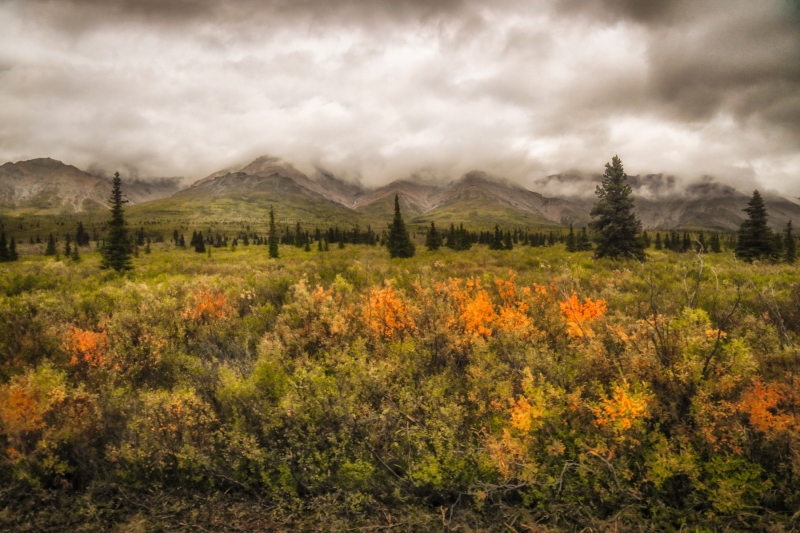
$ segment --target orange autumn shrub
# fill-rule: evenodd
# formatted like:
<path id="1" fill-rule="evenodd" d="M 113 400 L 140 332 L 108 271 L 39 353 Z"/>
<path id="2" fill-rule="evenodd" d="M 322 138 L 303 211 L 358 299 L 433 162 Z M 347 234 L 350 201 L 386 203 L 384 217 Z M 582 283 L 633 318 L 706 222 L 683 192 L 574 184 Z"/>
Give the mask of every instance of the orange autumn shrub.
<path id="1" fill-rule="evenodd" d="M 484 443 L 489 465 L 498 472 L 503 480 L 507 481 L 513 478 L 525 482 L 535 482 L 539 477 L 547 475 L 546 466 L 542 461 L 542 452 L 546 451 L 545 458 L 555 460 L 564 452 L 565 446 L 557 435 L 559 427 L 569 416 L 567 408 L 570 398 L 566 391 L 551 384 L 542 376 L 533 376 L 529 369 L 526 369 L 521 385 L 524 391 L 517 398 L 508 400 L 508 409 L 499 402 L 496 406 L 505 421 L 499 433 L 485 435 Z"/>
<path id="2" fill-rule="evenodd" d="M 64 373 L 45 365 L 15 378 L 0 388 L 0 463 L 11 467 L 16 478 L 25 480 L 36 485 L 42 477 L 62 476 L 73 469 L 68 457 L 75 457 L 77 453 L 73 447 L 80 446 L 92 438 L 99 415 L 95 396 L 87 393 L 80 388 L 76 389 L 68 387 Z"/>
<path id="3" fill-rule="evenodd" d="M 383 288 L 373 287 L 363 299 L 362 320 L 374 336 L 385 340 L 413 333 L 416 328 L 414 319 L 411 315 L 408 307 L 388 281 Z"/>
<path id="4" fill-rule="evenodd" d="M 517 333 L 524 336 L 534 332 L 532 319 L 528 314 L 530 307 L 523 299 L 529 299 L 532 295 L 531 289 L 527 287 L 523 288 L 521 298 L 515 280 L 516 275 L 512 271 L 510 278 L 506 281 L 499 279 L 495 280 L 496 287 L 503 303 L 498 310 L 497 326 L 499 330 L 508 333 Z"/>
<path id="5" fill-rule="evenodd" d="M 646 393 L 634 391 L 627 383 L 615 385 L 611 395 L 602 397 L 598 403 L 590 408 L 595 418 L 594 424 L 598 427 L 611 429 L 616 435 L 620 435 L 627 430 L 632 428 L 637 422 L 647 418 L 649 398 Z"/>
<path id="6" fill-rule="evenodd" d="M 577 296 L 573 291 L 572 295 L 560 304 L 562 314 L 567 326 L 567 332 L 571 337 L 579 339 L 587 339 L 594 336 L 594 331 L 590 328 L 590 323 L 594 320 L 603 316 L 607 308 L 606 301 L 601 299 L 597 300 L 586 299 L 582 304 Z"/>
<path id="7" fill-rule="evenodd" d="M 747 415 L 751 426 L 760 431 L 769 435 L 792 429 L 796 426 L 795 416 L 790 412 L 786 412 L 784 405 L 791 400 L 785 387 L 775 382 L 764 384 L 760 378 L 756 377 L 753 381 L 752 387 L 743 394 L 737 410 Z"/>
<path id="8" fill-rule="evenodd" d="M 67 336 L 66 344 L 68 352 L 71 354 L 70 365 L 77 365 L 84 363 L 91 367 L 102 367 L 108 365 L 108 358 L 107 354 L 108 346 L 108 337 L 106 331 L 96 332 L 85 330 L 72 326 Z"/>
<path id="9" fill-rule="evenodd" d="M 221 292 L 202 288 L 191 295 L 191 300 L 185 307 L 183 313 L 183 317 L 188 320 L 193 322 L 206 323 L 212 320 L 224 319 L 233 315 L 233 309 L 229 304 L 226 296 Z"/>
<path id="10" fill-rule="evenodd" d="M 332 286 L 326 289 L 319 285 L 311 290 L 305 277 L 290 288 L 288 300 L 277 320 L 275 331 L 276 338 L 293 353 L 300 352 L 312 353 L 341 341 L 343 337 L 349 330 L 349 322 L 354 315 L 347 298 L 353 287 L 338 275 Z"/>

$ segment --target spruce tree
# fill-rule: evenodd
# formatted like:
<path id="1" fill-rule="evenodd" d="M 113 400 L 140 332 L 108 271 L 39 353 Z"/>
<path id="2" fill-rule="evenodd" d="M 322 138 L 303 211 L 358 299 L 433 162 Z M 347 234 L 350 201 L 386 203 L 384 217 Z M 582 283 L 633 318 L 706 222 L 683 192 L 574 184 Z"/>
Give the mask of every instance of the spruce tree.
<path id="1" fill-rule="evenodd" d="M 503 239 L 503 233 L 496 224 L 494 233 L 491 240 L 489 244 L 489 250 L 502 250 L 504 246 Z"/>
<path id="2" fill-rule="evenodd" d="M 387 247 L 392 258 L 409 258 L 415 256 L 415 246 L 411 241 L 400 211 L 399 197 L 396 193 L 395 198 L 395 209 L 393 221 L 389 226 L 388 242 Z"/>
<path id="3" fill-rule="evenodd" d="M 637 237 L 641 226 L 633 211 L 634 202 L 631 196 L 632 191 L 619 158 L 615 155 L 610 164 L 606 164 L 604 176 L 601 185 L 597 186 L 596 193 L 599 199 L 591 211 L 591 215 L 594 219 L 592 226 L 601 236 L 594 254 L 596 258 L 609 257 L 614 258 L 632 256 L 638 259 L 645 259 L 643 242 Z"/>
<path id="4" fill-rule="evenodd" d="M 5 262 L 10 261 L 9 257 L 9 253 L 8 244 L 6 237 L 5 232 L 1 232 L 0 235 L 0 262 Z"/>
<path id="5" fill-rule="evenodd" d="M 566 243 L 566 250 L 569 252 L 573 252 L 577 251 L 577 245 L 576 238 L 574 233 L 573 224 L 570 224 L 569 228 L 569 232 L 566 238 L 565 245 Z"/>
<path id="6" fill-rule="evenodd" d="M 69 234 L 66 237 L 65 241 L 64 255 L 68 257 L 72 255 L 71 238 Z"/>
<path id="7" fill-rule="evenodd" d="M 270 209 L 269 220 L 269 232 L 268 236 L 269 250 L 269 258 L 279 258 L 278 242 L 278 238 L 277 229 L 275 223 L 274 211 L 271 205 Z"/>
<path id="8" fill-rule="evenodd" d="M 660 233 L 656 233 L 655 245 L 655 249 L 658 250 L 662 250 L 663 246 Z"/>
<path id="9" fill-rule="evenodd" d="M 52 255 L 56 255 L 56 245 L 54 237 L 51 233 L 48 238 L 47 246 L 46 247 L 45 251 L 45 255 L 51 256 Z"/>
<path id="10" fill-rule="evenodd" d="M 101 251 L 102 257 L 101 268 L 112 268 L 118 272 L 131 269 L 131 247 L 123 216 L 123 204 L 128 202 L 122 198 L 121 180 L 117 171 L 112 182 L 112 194 L 110 199 L 111 207 L 111 218 L 107 225 L 109 229 L 105 243 Z"/>
<path id="11" fill-rule="evenodd" d="M 436 229 L 434 222 L 431 222 L 431 227 L 427 233 L 425 245 L 429 251 L 437 251 L 442 244 L 442 240 L 441 236 Z"/>
<path id="12" fill-rule="evenodd" d="M 787 224 L 784 234 L 785 238 L 784 247 L 784 259 L 786 263 L 793 264 L 796 260 L 796 242 L 793 233 L 792 221 L 790 220 Z"/>
<path id="13" fill-rule="evenodd" d="M 16 249 L 16 245 L 15 238 L 11 237 L 8 249 L 8 253 L 9 261 L 17 261 L 19 258 L 19 256 Z"/>
<path id="14" fill-rule="evenodd" d="M 771 256 L 773 249 L 773 239 L 772 232 L 768 225 L 768 217 L 765 204 L 759 192 L 755 190 L 744 211 L 748 214 L 748 218 L 742 222 L 738 235 L 736 255 L 740 258 L 748 262 L 758 259 L 763 259 Z"/>
<path id="15" fill-rule="evenodd" d="M 513 243 L 511 234 L 508 230 L 504 235 L 503 240 L 503 248 L 506 250 L 512 250 L 513 248 Z"/>

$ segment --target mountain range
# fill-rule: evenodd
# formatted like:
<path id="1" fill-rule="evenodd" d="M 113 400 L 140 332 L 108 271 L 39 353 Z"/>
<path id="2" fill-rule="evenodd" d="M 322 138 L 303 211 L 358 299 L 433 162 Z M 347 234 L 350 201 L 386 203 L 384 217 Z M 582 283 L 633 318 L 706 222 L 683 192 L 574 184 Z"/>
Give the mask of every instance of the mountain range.
<path id="1" fill-rule="evenodd" d="M 111 180 L 90 174 L 75 167 L 50 158 L 41 158 L 13 163 L 9 162 L 0 166 L 0 212 L 17 211 L 35 214 L 70 213 L 103 210 L 107 208 L 111 189 Z M 180 190 L 180 180 L 176 178 L 162 178 L 144 181 L 140 180 L 127 180 L 125 188 L 126 196 L 131 203 L 141 203 L 169 196 Z"/>
<path id="2" fill-rule="evenodd" d="M 389 220 L 393 213 L 394 196 L 398 194 L 407 223 L 428 225 L 432 220 L 441 225 L 464 223 L 472 227 L 490 227 L 495 224 L 538 227 L 588 224 L 595 197 L 546 197 L 507 180 L 474 170 L 446 184 L 431 184 L 413 178 L 395 181 L 378 188 L 366 188 L 323 171 L 307 175 L 290 164 L 275 157 L 262 156 L 246 165 L 221 170 L 182 188 L 178 177 L 144 181 L 123 180 L 124 191 L 131 205 L 130 213 L 141 217 L 162 215 L 186 219 L 263 219 L 266 210 L 273 205 L 281 221 L 289 223 L 297 220 L 317 224 L 377 224 Z M 110 190 L 110 181 L 52 159 L 36 159 L 0 165 L 0 213 L 44 214 L 90 212 L 105 209 Z M 741 223 L 749 195 L 709 179 L 681 190 L 654 191 L 665 179 L 660 175 L 631 176 L 637 213 L 645 228 L 657 230 L 687 229 L 736 230 Z M 800 203 L 782 197 L 765 195 L 771 224 L 776 228 L 783 227 L 789 219 L 800 222 Z M 585 178 L 586 186 L 592 191 L 599 177 Z"/>

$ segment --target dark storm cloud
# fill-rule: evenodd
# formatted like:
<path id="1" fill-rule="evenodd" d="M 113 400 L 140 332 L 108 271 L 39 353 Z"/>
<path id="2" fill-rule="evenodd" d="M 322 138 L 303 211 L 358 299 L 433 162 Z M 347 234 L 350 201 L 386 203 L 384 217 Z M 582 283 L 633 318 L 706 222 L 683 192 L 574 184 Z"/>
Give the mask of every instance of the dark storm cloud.
<path id="1" fill-rule="evenodd" d="M 500 0 L 489 3 L 472 0 L 17 0 L 0 3 L 0 160 L 50 155 L 75 164 L 137 168 L 143 175 L 202 175 L 267 152 L 312 171 L 317 167 L 375 184 L 415 174 L 446 181 L 476 167 L 550 193 L 587 190 L 610 157 L 618 153 L 644 195 L 679 189 L 707 175 L 737 187 L 761 186 L 797 196 L 800 191 L 800 13 L 797 2 L 733 0 Z"/>

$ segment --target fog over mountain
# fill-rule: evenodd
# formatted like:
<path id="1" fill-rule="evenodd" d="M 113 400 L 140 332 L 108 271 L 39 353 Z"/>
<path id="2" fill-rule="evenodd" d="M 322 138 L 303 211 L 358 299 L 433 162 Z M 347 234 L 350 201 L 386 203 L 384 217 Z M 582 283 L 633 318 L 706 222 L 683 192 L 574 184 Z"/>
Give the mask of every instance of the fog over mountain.
<path id="1" fill-rule="evenodd" d="M 653 2 L 630 0 L 425 0 L 6 0 L 0 4 L 0 162 L 49 157 L 86 169 L 120 170 L 141 176 L 187 176 L 191 181 L 270 152 L 292 162 L 307 176 L 327 173 L 372 187 L 413 176 L 424 182 L 445 184 L 477 169 L 508 179 L 547 196 L 587 196 L 593 189 L 591 182 L 615 153 L 621 157 L 629 174 L 639 177 L 642 194 L 691 194 L 690 187 L 711 176 L 714 182 L 748 192 L 756 187 L 794 198 L 800 196 L 800 8 L 796 0 L 668 0 Z"/>

